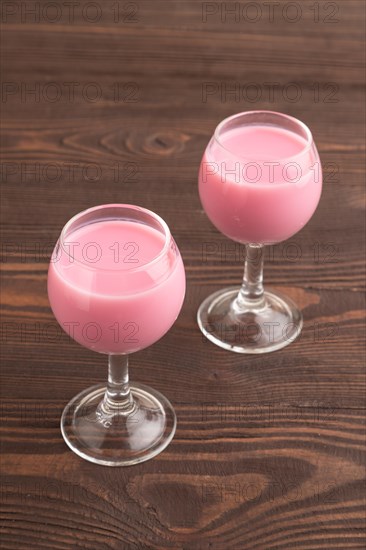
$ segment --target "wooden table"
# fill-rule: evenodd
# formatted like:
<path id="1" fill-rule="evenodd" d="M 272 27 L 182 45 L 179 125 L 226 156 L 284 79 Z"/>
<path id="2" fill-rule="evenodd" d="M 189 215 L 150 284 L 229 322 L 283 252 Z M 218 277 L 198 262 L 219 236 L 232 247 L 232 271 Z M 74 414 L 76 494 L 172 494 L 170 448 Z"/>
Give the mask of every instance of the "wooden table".
<path id="1" fill-rule="evenodd" d="M 102 550 L 165 549 L 204 550 L 365 549 L 364 514 L 364 448 L 365 375 L 363 369 L 363 235 L 364 123 L 362 53 L 364 3 L 360 0 L 328 2 L 244 2 L 233 4 L 170 0 L 100 1 L 96 3 L 2 2 L 2 53 L 4 74 L 2 92 L 3 155 L 2 160 L 3 261 L 2 370 L 2 549 Z M 135 203 L 156 211 L 167 221 L 185 259 L 188 288 L 184 307 L 173 329 L 155 345 L 132 357 L 132 378 L 159 389 L 174 403 L 178 417 L 177 435 L 163 454 L 146 463 L 128 468 L 103 468 L 79 459 L 65 445 L 58 425 L 63 406 L 80 390 L 106 379 L 106 358 L 86 350 L 58 332 L 47 298 L 46 284 L 49 255 L 64 223 L 75 213 L 93 205 L 112 202 Z M 324 189 L 319 208 L 309 224 L 289 242 L 267 250 L 266 281 L 294 298 L 303 310 L 305 326 L 300 339 L 284 350 L 262 356 L 244 356 L 224 351 L 204 340 L 196 325 L 195 314 L 202 299 L 216 289 L 241 281 L 243 249 L 234 246 L 214 229 L 203 212 L 197 193 L 197 173 L 201 155 L 218 121 L 235 112 L 254 109 L 278 110 L 301 118 L 313 131 L 325 169 Z"/>

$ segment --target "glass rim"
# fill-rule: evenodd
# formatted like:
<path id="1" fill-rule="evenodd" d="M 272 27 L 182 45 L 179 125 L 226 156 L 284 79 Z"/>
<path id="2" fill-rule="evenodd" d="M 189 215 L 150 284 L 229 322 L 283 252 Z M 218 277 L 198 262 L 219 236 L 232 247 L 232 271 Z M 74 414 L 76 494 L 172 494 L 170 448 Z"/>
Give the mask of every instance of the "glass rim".
<path id="1" fill-rule="evenodd" d="M 282 162 L 291 160 L 301 156 L 308 152 L 313 145 L 314 141 L 312 133 L 308 126 L 300 120 L 295 117 L 279 112 L 267 110 L 254 110 L 252 111 L 245 111 L 231 115 L 220 122 L 215 129 L 214 135 L 213 137 L 220 147 L 226 150 L 233 156 L 251 162 L 268 162 L 270 161 L 258 158 L 251 160 L 243 155 L 237 155 L 222 143 L 220 139 L 220 134 L 222 130 L 227 123 L 244 116 L 251 115 L 259 115 L 264 114 L 273 115 L 283 119 L 290 120 L 301 128 L 305 132 L 306 138 L 306 144 L 300 152 L 286 157 L 282 157 L 278 159 Z"/>
<path id="2" fill-rule="evenodd" d="M 165 255 L 169 248 L 172 237 L 170 230 L 167 224 L 159 215 L 148 209 L 135 205 L 119 203 L 110 203 L 91 207 L 82 211 L 70 218 L 63 228 L 60 235 L 59 240 L 60 245 L 63 251 L 68 257 L 72 259 L 72 263 L 76 263 L 88 269 L 103 272 L 114 272 L 122 271 L 127 274 L 128 274 L 144 270 L 156 263 Z M 95 264 L 90 265 L 77 259 L 68 252 L 65 247 L 65 238 L 70 227 L 77 220 L 82 219 L 85 215 L 102 210 L 108 209 L 109 208 L 122 208 L 129 209 L 136 212 L 137 211 L 142 212 L 159 223 L 163 230 L 164 240 L 164 245 L 157 255 L 147 262 L 142 265 L 121 270 L 109 268 L 103 268 L 99 267 Z M 144 223 L 142 222 L 136 221 L 136 223 Z M 108 220 L 99 220 L 103 222 Z M 96 221 L 92 223 L 99 223 Z"/>

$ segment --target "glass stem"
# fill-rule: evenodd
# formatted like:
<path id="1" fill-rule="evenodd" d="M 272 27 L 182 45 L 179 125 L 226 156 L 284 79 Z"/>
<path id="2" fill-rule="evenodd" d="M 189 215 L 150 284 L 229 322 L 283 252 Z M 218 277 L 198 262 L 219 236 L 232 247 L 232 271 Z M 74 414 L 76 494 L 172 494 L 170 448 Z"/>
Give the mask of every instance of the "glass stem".
<path id="1" fill-rule="evenodd" d="M 256 309 L 264 306 L 265 304 L 263 284 L 263 275 L 264 249 L 263 245 L 257 244 L 248 244 L 246 247 L 246 256 L 244 270 L 243 282 L 236 301 L 236 306 L 238 310 Z"/>
<path id="2" fill-rule="evenodd" d="M 125 414 L 130 414 L 134 408 L 135 404 L 129 386 L 128 361 L 128 355 L 115 355 L 109 354 L 108 373 L 108 380 L 107 387 L 103 401 L 100 406 L 101 410 L 104 415 Z"/>

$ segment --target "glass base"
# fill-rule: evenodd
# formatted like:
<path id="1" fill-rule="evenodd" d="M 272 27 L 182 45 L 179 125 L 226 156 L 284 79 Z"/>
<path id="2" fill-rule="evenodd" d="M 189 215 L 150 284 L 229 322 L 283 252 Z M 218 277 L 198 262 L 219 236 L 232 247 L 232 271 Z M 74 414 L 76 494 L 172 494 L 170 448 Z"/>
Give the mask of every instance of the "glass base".
<path id="1" fill-rule="evenodd" d="M 300 333 L 303 325 L 302 314 L 291 300 L 277 292 L 265 291 L 264 300 L 259 306 L 249 306 L 242 302 L 239 306 L 238 295 L 241 287 L 232 287 L 218 291 L 206 298 L 199 308 L 197 318 L 199 327 L 204 335 L 219 347 L 239 353 L 256 354 L 269 352 L 281 349 L 295 340 Z"/>
<path id="2" fill-rule="evenodd" d="M 106 390 L 106 385 L 97 385 L 82 392 L 72 399 L 63 411 L 61 422 L 61 431 L 67 445 L 77 454 L 87 460 L 101 465 L 112 466 L 127 466 L 142 462 L 152 458 L 161 452 L 169 444 L 173 437 L 176 429 L 176 417 L 173 407 L 167 399 L 157 391 L 149 387 L 136 383 L 129 386 L 134 402 L 133 410 L 129 413 L 122 411 L 109 415 L 102 413 L 100 406 Z"/>

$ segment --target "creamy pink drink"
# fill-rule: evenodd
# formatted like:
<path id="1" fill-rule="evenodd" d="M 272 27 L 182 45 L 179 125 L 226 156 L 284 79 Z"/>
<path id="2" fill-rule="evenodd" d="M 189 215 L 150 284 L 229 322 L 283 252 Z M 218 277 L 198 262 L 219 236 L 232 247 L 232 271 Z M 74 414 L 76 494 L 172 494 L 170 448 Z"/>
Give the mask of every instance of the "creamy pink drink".
<path id="1" fill-rule="evenodd" d="M 69 335 L 84 346 L 99 352 L 116 354 L 133 352 L 145 348 L 160 339 L 171 327 L 179 314 L 185 294 L 185 276 L 181 256 L 176 250 L 174 240 L 165 244 L 165 237 L 159 230 L 140 222 L 124 220 L 108 220 L 86 225 L 68 233 L 66 241 L 57 245 L 49 268 L 48 287 L 49 299 L 55 316 L 60 324 Z"/>
<path id="2" fill-rule="evenodd" d="M 304 138 L 292 131 L 274 126 L 262 124 L 250 124 L 237 128 L 229 129 L 220 136 L 219 141 L 213 137 L 204 155 L 201 165 L 199 179 L 199 192 L 204 209 L 213 224 L 230 239 L 243 243 L 253 243 L 268 244 L 283 241 L 296 233 L 309 221 L 317 206 L 321 195 L 322 179 L 321 165 L 316 151 L 308 146 Z"/>

